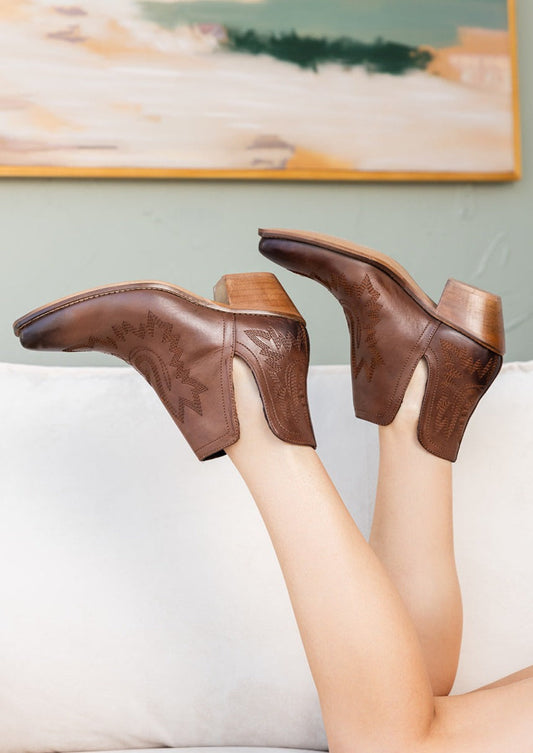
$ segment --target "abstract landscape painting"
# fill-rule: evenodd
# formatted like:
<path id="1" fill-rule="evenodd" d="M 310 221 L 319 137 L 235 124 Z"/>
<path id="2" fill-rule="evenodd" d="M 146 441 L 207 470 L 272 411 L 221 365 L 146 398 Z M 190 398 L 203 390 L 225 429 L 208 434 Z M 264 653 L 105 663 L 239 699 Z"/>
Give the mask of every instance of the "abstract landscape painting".
<path id="1" fill-rule="evenodd" d="M 1 0 L 0 5 L 0 175 L 68 175 L 379 180 L 505 180 L 519 177 L 519 142 L 513 0 L 222 0 Z"/>

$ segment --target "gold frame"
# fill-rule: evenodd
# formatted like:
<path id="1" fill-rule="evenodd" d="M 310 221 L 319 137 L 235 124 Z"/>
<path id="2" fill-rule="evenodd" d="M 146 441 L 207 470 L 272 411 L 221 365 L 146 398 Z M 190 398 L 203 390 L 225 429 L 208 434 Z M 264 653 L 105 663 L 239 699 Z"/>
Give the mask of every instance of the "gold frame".
<path id="1" fill-rule="evenodd" d="M 508 24 L 511 43 L 512 99 L 513 107 L 513 138 L 514 166 L 512 170 L 501 172 L 472 172 L 360 171 L 339 169 L 279 170 L 247 170 L 193 169 L 173 168 L 169 169 L 151 168 L 84 168 L 72 167 L 0 165 L 0 177 L 25 177 L 29 178 L 52 177 L 66 178 L 157 179 L 253 180 L 278 181 L 364 182 L 506 182 L 519 180 L 522 176 L 518 62 L 517 41 L 516 0 L 507 0 Z"/>

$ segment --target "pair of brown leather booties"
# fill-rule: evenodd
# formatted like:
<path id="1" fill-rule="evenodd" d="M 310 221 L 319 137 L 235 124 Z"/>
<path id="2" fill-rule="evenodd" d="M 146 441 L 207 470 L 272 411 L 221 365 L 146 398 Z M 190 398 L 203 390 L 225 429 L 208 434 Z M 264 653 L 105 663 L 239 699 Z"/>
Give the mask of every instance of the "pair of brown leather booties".
<path id="1" fill-rule="evenodd" d="M 240 356 L 254 373 L 270 428 L 280 439 L 295 444 L 316 446 L 308 408 L 306 383 L 309 359 L 308 338 L 304 320 L 274 275 L 268 273 L 225 275 L 214 288 L 214 300 L 205 299 L 173 285 L 152 281 L 129 282 L 101 287 L 61 299 L 26 314 L 15 322 L 14 329 L 24 348 L 69 351 L 96 350 L 114 355 L 131 364 L 149 382 L 200 460 L 216 457 L 240 437 L 233 390 L 232 357 Z M 354 407 L 357 416 L 383 426 L 393 422 L 417 363 L 424 357 L 429 372 L 418 427 L 419 442 L 432 454 L 454 462 L 470 416 L 501 368 L 504 338 L 500 297 L 449 279 L 438 305 L 432 301 L 398 263 L 383 254 L 328 236 L 289 230 L 261 230 L 260 253 L 290 270 L 320 282 L 332 292 L 343 307 L 351 334 L 351 363 Z"/>

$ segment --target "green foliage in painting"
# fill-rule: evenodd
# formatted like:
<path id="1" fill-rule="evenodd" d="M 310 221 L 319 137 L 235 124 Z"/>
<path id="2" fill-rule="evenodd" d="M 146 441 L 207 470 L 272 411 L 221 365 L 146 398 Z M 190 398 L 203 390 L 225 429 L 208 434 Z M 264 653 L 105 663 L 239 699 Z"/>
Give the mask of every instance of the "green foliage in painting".
<path id="1" fill-rule="evenodd" d="M 299 36 L 296 32 L 273 34 L 260 34 L 252 30 L 243 31 L 227 28 L 227 46 L 232 50 L 256 55 L 266 54 L 281 60 L 293 63 L 303 68 L 317 71 L 319 66 L 328 63 L 334 63 L 349 67 L 361 65 L 371 72 L 401 74 L 410 69 L 425 69 L 433 57 L 430 51 L 377 38 L 373 43 L 365 43 L 345 37 L 330 40 L 324 37 Z"/>

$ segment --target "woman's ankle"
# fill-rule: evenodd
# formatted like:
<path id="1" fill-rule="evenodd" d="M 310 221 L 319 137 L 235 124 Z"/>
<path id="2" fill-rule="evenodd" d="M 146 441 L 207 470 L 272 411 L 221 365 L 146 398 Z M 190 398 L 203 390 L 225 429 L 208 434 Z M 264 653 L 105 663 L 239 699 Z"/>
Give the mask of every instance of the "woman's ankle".
<path id="1" fill-rule="evenodd" d="M 420 444 L 418 436 L 419 418 L 425 391 L 427 379 L 427 367 L 423 358 L 417 365 L 408 386 L 399 410 L 391 424 L 379 427 L 380 455 L 389 457 L 393 456 L 396 462 L 413 464 L 428 461 L 432 466 L 441 465 L 447 468 L 451 463 L 429 452 Z"/>
<path id="2" fill-rule="evenodd" d="M 259 452 L 263 458 L 272 453 L 281 453 L 285 456 L 290 456 L 292 452 L 297 453 L 302 450 L 302 446 L 286 442 L 274 434 L 267 420 L 257 384 L 251 370 L 245 362 L 239 357 L 233 357 L 233 380 L 234 392 L 240 431 L 239 440 L 233 445 L 226 448 L 226 452 L 233 461 L 243 457 L 247 459 L 257 459 Z"/>
<path id="3" fill-rule="evenodd" d="M 423 358 L 417 365 L 407 388 L 401 405 L 393 421 L 389 425 L 379 427 L 380 444 L 391 442 L 399 442 L 417 446 L 422 450 L 417 435 L 417 430 L 420 412 L 424 395 L 427 378 L 427 368 Z"/>

